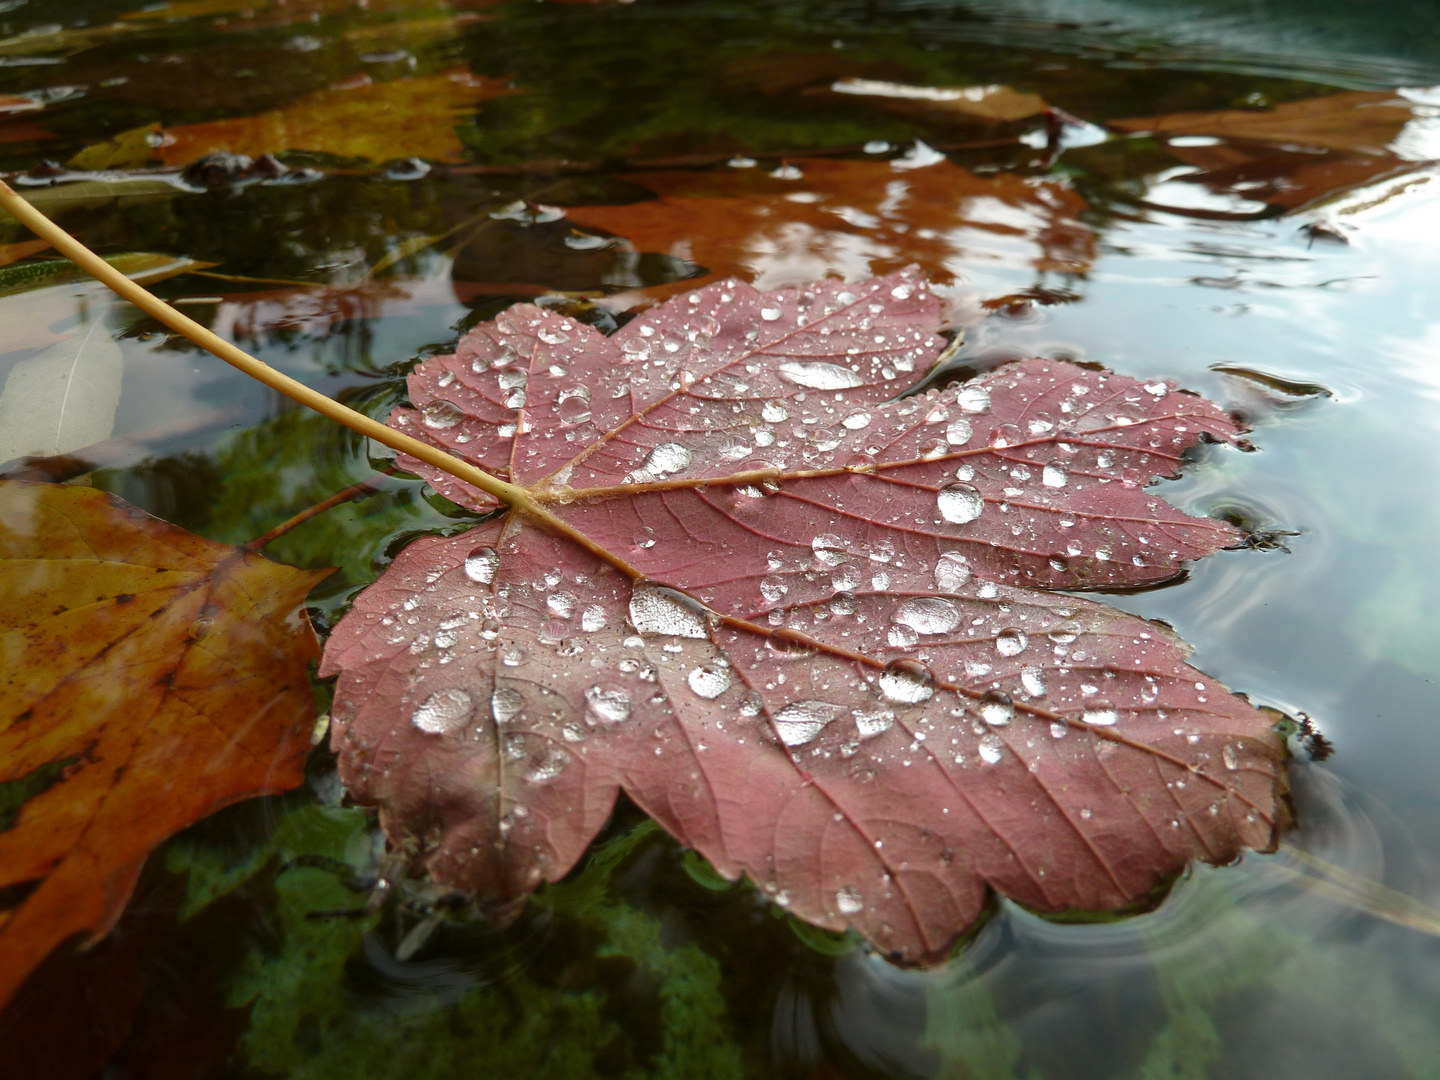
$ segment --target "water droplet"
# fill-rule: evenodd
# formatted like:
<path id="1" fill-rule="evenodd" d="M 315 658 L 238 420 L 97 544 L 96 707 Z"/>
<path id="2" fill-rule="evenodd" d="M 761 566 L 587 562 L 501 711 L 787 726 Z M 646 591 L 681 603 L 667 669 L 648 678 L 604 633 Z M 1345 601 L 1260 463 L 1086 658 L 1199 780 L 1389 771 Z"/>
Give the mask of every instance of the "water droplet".
<path id="1" fill-rule="evenodd" d="M 812 550 L 817 561 L 826 566 L 834 567 L 839 565 L 848 559 L 845 542 L 835 534 L 823 534 L 812 538 Z"/>
<path id="2" fill-rule="evenodd" d="M 970 485 L 961 483 L 951 483 L 940 489 L 937 495 L 937 505 L 942 517 L 949 522 L 957 524 L 966 524 L 978 518 L 984 509 L 984 501 L 977 489 Z"/>
<path id="3" fill-rule="evenodd" d="M 495 689 L 491 697 L 491 712 L 496 724 L 506 724 L 520 714 L 524 706 L 524 698 L 518 690 L 506 687 Z"/>
<path id="4" fill-rule="evenodd" d="M 837 715 L 844 711 L 841 706 L 818 700 L 803 700 L 786 705 L 774 715 L 774 724 L 782 742 L 789 747 L 800 746 L 812 741 Z"/>
<path id="5" fill-rule="evenodd" d="M 1044 466 L 1042 473 L 1042 484 L 1047 487 L 1056 488 L 1062 488 L 1067 485 L 1069 477 L 1067 469 L 1062 463 L 1053 462 Z"/>
<path id="6" fill-rule="evenodd" d="M 992 690 L 986 692 L 982 699 L 979 711 L 985 722 L 991 726 L 1004 726 L 1009 724 L 1014 717 L 1015 711 L 1011 698 L 1003 692 Z"/>
<path id="7" fill-rule="evenodd" d="M 778 603 L 789 591 L 788 586 L 783 579 L 775 575 L 770 575 L 760 581 L 759 590 L 764 600 L 768 603 Z"/>
<path id="8" fill-rule="evenodd" d="M 572 426 L 583 423 L 591 419 L 591 394 L 588 388 L 582 385 L 563 389 L 557 398 L 557 413 L 562 423 Z"/>
<path id="9" fill-rule="evenodd" d="M 892 617 L 894 622 L 911 627 L 920 634 L 931 635 L 950 633 L 959 626 L 961 619 L 959 611 L 951 601 L 938 597 L 914 597 L 902 602 Z"/>
<path id="10" fill-rule="evenodd" d="M 1116 710 L 1111 704 L 1102 700 L 1091 702 L 1082 715 L 1082 719 L 1085 723 L 1095 726 L 1111 726 L 1117 723 L 1118 717 Z"/>
<path id="11" fill-rule="evenodd" d="M 965 387 L 960 390 L 956 397 L 956 404 L 965 411 L 972 414 L 984 414 L 989 412 L 991 407 L 991 397 L 988 389 L 981 387 Z"/>
<path id="12" fill-rule="evenodd" d="M 562 344 L 570 341 L 570 335 L 558 329 L 546 327 L 538 331 L 537 335 L 540 341 L 550 345 Z"/>
<path id="13" fill-rule="evenodd" d="M 578 602 L 577 598 L 573 594 L 566 592 L 555 592 L 546 597 L 546 606 L 551 612 L 562 619 L 568 619 L 572 617 Z"/>
<path id="14" fill-rule="evenodd" d="M 1066 620 L 1055 624 L 1049 628 L 1047 635 L 1052 642 L 1062 645 L 1068 645 L 1074 642 L 1083 631 L 1083 627 L 1078 621 Z"/>
<path id="15" fill-rule="evenodd" d="M 469 579 L 477 583 L 484 584 L 492 583 L 499 565 L 499 557 L 493 549 L 486 547 L 473 550 L 466 558 L 464 564 L 464 572 Z"/>
<path id="16" fill-rule="evenodd" d="M 782 312 L 780 308 L 776 307 L 766 307 L 761 309 L 760 314 L 762 319 L 766 321 L 777 321 L 781 316 Z"/>
<path id="17" fill-rule="evenodd" d="M 949 593 L 957 592 L 970 580 L 971 570 L 966 557 L 955 551 L 947 551 L 940 555 L 935 566 L 934 579 L 937 590 Z"/>
<path id="18" fill-rule="evenodd" d="M 623 343 L 621 347 L 626 361 L 632 363 L 648 359 L 651 351 L 648 343 L 641 338 L 630 338 Z"/>
<path id="19" fill-rule="evenodd" d="M 872 713 L 854 712 L 854 716 L 858 733 L 862 739 L 870 739 L 886 732 L 893 726 L 895 719 L 894 713 L 888 710 L 880 710 Z"/>
<path id="20" fill-rule="evenodd" d="M 1028 642 L 1026 634 L 1018 628 L 1010 627 L 1000 631 L 996 638 L 996 649 L 1003 656 L 1009 657 L 1017 655 L 1026 649 Z"/>
<path id="21" fill-rule="evenodd" d="M 790 415 L 789 409 L 783 402 L 776 400 L 766 401 L 762 407 L 761 416 L 768 423 L 779 423 L 788 419 Z"/>
<path id="22" fill-rule="evenodd" d="M 908 648 L 917 644 L 919 640 L 919 634 L 913 627 L 903 625 L 893 625 L 888 629 L 887 642 L 890 646 L 897 648 Z"/>
<path id="23" fill-rule="evenodd" d="M 845 915 L 852 915 L 860 913 L 863 909 L 864 905 L 863 897 L 857 889 L 848 886 L 836 891 L 836 908 L 839 913 Z"/>
<path id="24" fill-rule="evenodd" d="M 664 476 L 678 472 L 688 467 L 691 461 L 690 450 L 678 443 L 670 442 L 658 445 L 649 452 L 642 463 L 642 469 L 657 477 Z"/>
<path id="25" fill-rule="evenodd" d="M 438 691 L 430 695 L 412 714 L 412 724 L 422 732 L 443 735 L 459 729 L 469 718 L 473 710 L 472 698 L 466 690 L 456 688 Z"/>
<path id="26" fill-rule="evenodd" d="M 642 583 L 633 588 L 629 609 L 631 622 L 639 633 L 699 639 L 707 638 L 708 609 L 687 594 L 666 586 Z"/>
<path id="27" fill-rule="evenodd" d="M 713 665 L 703 665 L 690 670 L 687 680 L 690 688 L 696 695 L 706 700 L 713 700 L 725 692 L 733 684 L 730 675 L 724 668 Z"/>
<path id="28" fill-rule="evenodd" d="M 980 759 L 987 764 L 994 764 L 1001 761 L 1004 753 L 1004 744 L 998 736 L 992 734 L 988 734 L 980 739 L 978 750 Z"/>
<path id="29" fill-rule="evenodd" d="M 591 605 L 583 611 L 581 619 L 582 631 L 593 632 L 603 629 L 608 624 L 608 617 L 604 608 L 599 605 Z"/>
<path id="30" fill-rule="evenodd" d="M 595 685 L 588 688 L 583 694 L 589 710 L 602 720 L 611 723 L 623 722 L 630 716 L 633 706 L 630 697 L 624 690 Z"/>
<path id="31" fill-rule="evenodd" d="M 830 609 L 833 614 L 840 615 L 854 615 L 858 609 L 858 601 L 853 593 L 846 591 L 836 592 L 830 603 Z"/>
<path id="32" fill-rule="evenodd" d="M 971 423 L 963 418 L 952 421 L 946 429 L 946 440 L 950 445 L 959 446 L 966 444 L 972 436 L 973 430 Z"/>
<path id="33" fill-rule="evenodd" d="M 570 757 L 568 753 L 558 747 L 554 747 L 549 750 L 541 761 L 532 766 L 527 775 L 528 780 L 533 783 L 545 783 L 556 778 L 568 764 Z"/>
<path id="34" fill-rule="evenodd" d="M 845 416 L 841 422 L 846 429 L 853 430 L 860 430 L 868 426 L 872 420 L 871 414 L 863 409 L 856 409 Z"/>
<path id="35" fill-rule="evenodd" d="M 1237 754 L 1233 747 L 1227 744 L 1222 749 L 1222 758 L 1225 768 L 1229 771 L 1236 771 L 1239 767 L 1239 762 Z"/>
<path id="36" fill-rule="evenodd" d="M 791 383 L 808 389 L 827 390 L 841 390 L 864 385 L 864 379 L 857 373 L 839 365 L 825 362 L 789 362 L 779 365 L 778 372 L 781 378 Z"/>
<path id="37" fill-rule="evenodd" d="M 998 448 L 1003 448 L 1015 445 L 1023 441 L 1023 435 L 1015 424 L 1002 424 L 995 427 L 991 433 L 991 446 Z"/>
<path id="38" fill-rule="evenodd" d="M 1047 688 L 1044 669 L 1037 667 L 1027 667 L 1022 670 L 1021 677 L 1021 683 L 1026 693 L 1036 698 L 1042 698 L 1046 696 Z"/>
<path id="39" fill-rule="evenodd" d="M 879 687 L 884 697 L 893 702 L 905 704 L 917 704 L 927 700 L 934 695 L 933 677 L 928 667 L 919 661 L 908 658 L 899 658 L 888 663 L 878 680 Z"/>
<path id="40" fill-rule="evenodd" d="M 1068 734 L 1069 729 L 1067 723 L 1056 721 L 1050 724 L 1050 733 L 1052 738 L 1059 739 L 1065 738 Z"/>
<path id="41" fill-rule="evenodd" d="M 439 400 L 427 403 L 422 409 L 422 421 L 424 425 L 433 429 L 443 430 L 455 427 L 464 417 L 464 412 L 455 404 L 447 400 Z"/>

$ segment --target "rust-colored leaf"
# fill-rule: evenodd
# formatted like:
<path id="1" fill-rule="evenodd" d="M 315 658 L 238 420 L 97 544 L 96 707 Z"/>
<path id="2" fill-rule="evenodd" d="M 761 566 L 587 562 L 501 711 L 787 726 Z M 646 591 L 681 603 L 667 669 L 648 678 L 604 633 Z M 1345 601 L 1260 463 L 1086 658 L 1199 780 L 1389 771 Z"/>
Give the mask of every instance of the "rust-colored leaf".
<path id="1" fill-rule="evenodd" d="M 103 935 L 120 914 L 146 856 L 161 840 L 231 801 L 298 786 L 316 711 L 305 668 L 319 649 L 300 604 L 327 571 L 301 571 L 186 533 L 95 489 L 0 481 L 0 653 L 5 659 L 0 695 L 0 780 L 28 797 L 0 833 L 0 886 L 23 898 L 0 914 L 0 1005 L 9 998 L 40 959 L 73 934 Z"/>
<path id="2" fill-rule="evenodd" d="M 376 83 L 363 76 L 308 95 L 284 107 L 255 115 L 153 130 L 153 125 L 125 132 L 109 142 L 84 149 L 72 163 L 90 169 L 134 166 L 138 156 L 170 166 L 184 165 L 210 152 L 223 151 L 252 157 L 289 150 L 302 150 L 377 161 L 413 157 L 440 162 L 460 161 L 465 154 L 454 124 L 483 101 L 513 93 L 506 78 L 477 77 L 462 67 L 434 75 Z"/>
<path id="3" fill-rule="evenodd" d="M 645 172 L 628 178 L 656 192 L 660 199 L 628 205 L 576 207 L 566 213 L 576 225 L 625 237 L 639 251 L 674 255 L 700 264 L 711 272 L 699 282 L 737 274 L 765 288 L 794 284 L 836 271 L 854 279 L 914 262 L 934 280 L 948 281 L 965 267 L 972 273 L 994 264 L 1068 273 L 1083 272 L 1095 256 L 1094 234 L 1077 219 L 1085 201 L 1062 181 L 1039 181 L 1005 173 L 982 177 L 942 159 L 922 168 L 901 169 L 888 162 L 798 159 L 772 174 L 756 168 L 705 172 Z"/>
<path id="4" fill-rule="evenodd" d="M 411 408 L 396 409 L 389 422 L 511 479 L 550 520 L 516 508 L 462 535 L 412 543 L 342 621 L 328 644 L 322 674 L 338 673 L 335 741 L 354 798 L 379 805 L 391 840 L 415 852 L 436 878 L 510 905 L 570 869 L 624 792 L 728 877 L 749 876 L 777 903 L 821 927 L 854 929 L 907 963 L 937 960 L 980 914 L 990 888 L 1044 910 L 1113 908 L 1137 901 L 1192 857 L 1225 862 L 1242 846 L 1270 847 L 1283 817 L 1283 745 L 1266 716 L 1185 663 L 1186 647 L 1166 628 L 1051 589 L 1155 583 L 1239 537 L 1227 524 L 1185 515 L 1145 490 L 1201 439 L 1233 440 L 1237 428 L 1217 406 L 1170 386 L 1036 358 L 965 384 L 895 400 L 940 353 L 939 303 L 923 279 L 908 271 L 860 284 L 831 281 L 768 294 L 730 279 L 670 300 L 607 337 L 554 313 L 523 304 L 467 334 L 454 355 L 430 358 L 410 376 Z M 404 457 L 451 499 L 487 510 L 492 500 Z"/>
<path id="5" fill-rule="evenodd" d="M 1350 189 L 1433 156 L 1433 148 L 1410 145 L 1413 133 L 1429 122 L 1400 91 L 1350 91 L 1285 103 L 1269 109 L 1233 109 L 1182 113 L 1111 121 L 1112 126 L 1128 131 L 1144 131 L 1165 139 L 1172 154 L 1205 172 L 1183 178 L 1221 192 L 1244 191 L 1247 197 L 1287 210 L 1299 209 L 1335 192 Z"/>

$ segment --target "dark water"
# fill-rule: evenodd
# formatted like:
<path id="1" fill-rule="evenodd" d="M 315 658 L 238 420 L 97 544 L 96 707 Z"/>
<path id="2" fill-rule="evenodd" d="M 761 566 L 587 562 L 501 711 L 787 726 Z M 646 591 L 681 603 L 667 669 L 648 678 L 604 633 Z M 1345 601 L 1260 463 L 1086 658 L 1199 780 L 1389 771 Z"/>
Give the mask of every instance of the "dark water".
<path id="1" fill-rule="evenodd" d="M 0 1022 L 18 1076 L 951 1077 L 981 1080 L 1440 1076 L 1440 945 L 1400 897 L 1440 903 L 1440 242 L 1439 93 L 1412 92 L 1409 127 L 1328 151 L 1226 136 L 1196 145 L 1082 129 L 1059 157 L 1046 153 L 1038 119 L 991 127 L 823 91 L 846 76 L 926 86 L 1015 85 L 1093 124 L 1180 111 L 1275 106 L 1337 92 L 1440 84 L 1440 17 L 1431 3 L 1127 2 L 632 3 L 178 3 L 167 13 L 122 0 L 0 0 L 0 96 L 28 94 L 45 108 L 0 117 L 0 169 L 23 171 L 156 121 L 168 128 L 273 110 L 364 70 L 377 82 L 465 68 L 518 89 L 457 115 L 455 161 L 416 179 L 343 154 L 283 154 L 306 181 L 190 188 L 132 180 L 63 210 L 62 223 L 104 254 L 149 250 L 220 264 L 155 289 L 278 368 L 381 418 L 400 397 L 407 366 L 509 304 L 543 295 L 606 327 L 668 283 L 700 271 L 698 249 L 658 251 L 587 242 L 561 212 L 648 199 L 634 172 L 673 165 L 728 176 L 738 154 L 767 170 L 822 150 L 887 169 L 919 139 L 980 175 L 1064 178 L 1088 235 L 1062 267 L 1035 207 L 1013 207 L 924 238 L 926 207 L 898 212 L 906 231 L 855 230 L 748 249 L 739 269 L 767 285 L 926 261 L 969 330 L 962 365 L 1033 353 L 1082 357 L 1136 376 L 1173 378 L 1245 415 L 1258 452 L 1211 452 L 1164 494 L 1185 509 L 1298 532 L 1284 550 L 1223 552 L 1166 589 L 1107 600 L 1177 626 L 1201 668 L 1262 704 L 1311 716 L 1337 753 L 1293 767 L 1299 826 L 1280 853 L 1190 872 L 1156 911 L 1119 921 L 1052 924 L 1005 902 L 946 968 L 916 973 L 789 921 L 745 886 L 727 886 L 623 807 L 588 866 L 502 931 L 464 918 L 444 922 L 406 959 L 396 959 L 427 898 L 346 919 L 324 913 L 361 908 L 380 853 L 367 818 L 347 808 L 323 752 L 300 793 L 236 806 L 180 835 L 152 858 L 129 912 L 108 942 L 82 955 L 67 947 L 36 974 Z M 93 482 L 201 535 L 239 543 L 372 471 L 366 446 L 167 335 L 94 285 L 61 284 L 0 297 L 0 372 L 96 317 L 122 336 L 124 380 L 112 442 Z M 293 565 L 342 567 L 311 599 L 318 619 L 333 620 L 408 538 L 458 522 L 420 483 L 394 478 L 379 495 L 321 516 L 268 549 Z M 1358 892 L 1308 876 L 1305 852 L 1393 891 Z M 373 277 L 367 271 L 410 240 L 409 253 Z M 1304 169 L 1319 162 L 1351 179 L 1320 181 Z"/>

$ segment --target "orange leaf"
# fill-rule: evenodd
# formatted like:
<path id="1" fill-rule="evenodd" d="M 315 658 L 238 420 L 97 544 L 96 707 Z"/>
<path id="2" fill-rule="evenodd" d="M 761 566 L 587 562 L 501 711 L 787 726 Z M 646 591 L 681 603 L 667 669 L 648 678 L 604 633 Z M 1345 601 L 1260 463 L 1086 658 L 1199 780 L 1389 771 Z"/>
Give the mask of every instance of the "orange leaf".
<path id="1" fill-rule="evenodd" d="M 48 249 L 51 245 L 49 241 L 36 239 L 4 245 L 0 245 L 0 266 L 5 266 L 36 253 Z"/>
<path id="2" fill-rule="evenodd" d="M 454 130 L 455 121 L 482 101 L 516 92 L 509 87 L 507 78 L 486 78 L 459 68 L 430 76 L 328 88 L 306 96 L 282 108 L 251 116 L 167 128 L 156 156 L 168 166 L 183 165 L 215 150 L 253 156 L 290 150 L 304 150 L 379 161 L 411 157 L 446 162 L 462 160 L 464 150 Z"/>
<path id="3" fill-rule="evenodd" d="M 11 827 L 0 832 L 0 887 L 34 886 L 0 925 L 0 1005 L 53 948 L 78 933 L 105 934 L 123 909 L 144 859 L 163 839 L 232 801 L 298 786 L 316 711 L 305 668 L 320 652 L 300 606 L 309 590 L 330 571 L 299 570 L 186 533 L 96 489 L 0 481 L 0 647 L 7 661 L 0 687 L 0 783 L 21 781 L 28 796 Z"/>
<path id="4" fill-rule="evenodd" d="M 1072 273 L 1085 270 L 1095 255 L 1093 233 L 1077 219 L 1086 202 L 1062 182 L 1038 182 L 1008 173 L 983 178 L 944 159 L 923 168 L 898 169 L 886 161 L 794 160 L 798 176 L 774 175 L 752 168 L 703 173 L 686 171 L 641 173 L 628 178 L 656 192 L 661 199 L 625 205 L 572 208 L 566 215 L 575 224 L 625 237 L 640 251 L 669 254 L 695 261 L 712 272 L 704 280 L 737 273 L 766 289 L 806 281 L 829 271 L 856 278 L 917 262 L 933 279 L 950 280 L 961 257 L 981 267 L 987 262 Z"/>

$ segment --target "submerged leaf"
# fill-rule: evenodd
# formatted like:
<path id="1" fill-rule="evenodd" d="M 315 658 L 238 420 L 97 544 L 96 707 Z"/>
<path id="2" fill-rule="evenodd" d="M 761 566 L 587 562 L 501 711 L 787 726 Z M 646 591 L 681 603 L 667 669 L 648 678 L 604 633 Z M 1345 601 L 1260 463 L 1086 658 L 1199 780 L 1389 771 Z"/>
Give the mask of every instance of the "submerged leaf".
<path id="1" fill-rule="evenodd" d="M 96 319 L 69 338 L 16 365 L 10 372 L 0 394 L 0 463 L 22 456 L 44 457 L 62 454 L 109 438 L 113 432 L 115 416 L 120 400 L 124 363 L 122 352 L 101 319 Z"/>
<path id="2" fill-rule="evenodd" d="M 1037 358 L 945 390 L 893 400 L 940 352 L 938 299 L 911 271 L 852 286 L 836 280 L 767 294 L 732 279 L 672 300 L 609 337 L 540 307 L 516 306 L 411 374 L 411 402 L 389 422 L 522 484 L 556 518 L 549 525 L 515 509 L 463 535 L 414 542 L 360 598 L 330 639 L 321 674 L 338 674 L 334 731 L 344 777 L 357 801 L 378 804 L 393 843 L 416 846 L 435 879 L 511 902 L 567 872 L 606 820 L 621 789 L 729 879 L 747 874 L 778 904 L 828 930 L 854 929 L 908 963 L 938 960 L 980 914 L 990 887 L 1045 911 L 1130 905 L 1193 858 L 1225 862 L 1242 846 L 1270 847 L 1281 820 L 1282 746 L 1267 717 L 1184 663 L 1187 648 L 1162 626 L 1046 589 L 1156 583 L 1239 537 L 1227 524 L 1188 517 L 1145 491 L 1202 438 L 1232 440 L 1236 427 L 1216 406 L 1172 387 Z M 488 510 L 490 498 L 403 457 L 451 500 Z"/>
<path id="3" fill-rule="evenodd" d="M 1070 273 L 1083 271 L 1095 256 L 1094 235 L 1078 218 L 1087 204 L 1063 182 L 1035 180 L 1005 173 L 981 177 L 942 158 L 922 168 L 902 169 L 889 162 L 799 159 L 772 173 L 750 168 L 711 172 L 661 172 L 634 174 L 628 178 L 658 193 L 659 200 L 626 205 L 577 207 L 567 210 L 567 219 L 580 226 L 624 236 L 639 251 L 671 254 L 694 262 L 711 272 L 703 280 L 740 273 L 762 287 L 796 284 L 827 271 L 854 277 L 899 268 L 899 251 L 933 277 L 948 280 L 963 259 L 970 274 L 987 264 Z"/>
<path id="4" fill-rule="evenodd" d="M 88 168 L 133 166 L 147 159 L 178 167 L 217 150 L 252 157 L 289 150 L 301 150 L 378 161 L 412 157 L 449 163 L 463 159 L 463 148 L 454 130 L 456 122 L 482 101 L 515 93 L 507 79 L 472 75 L 467 69 L 459 68 L 433 75 L 373 83 L 365 76 L 307 95 L 284 107 L 256 115 L 164 128 L 156 134 L 150 125 L 120 134 L 110 142 L 87 148 L 75 160 Z"/>
<path id="5" fill-rule="evenodd" d="M 48 781 L 37 794 L 33 783 L 11 827 L 0 833 L 0 885 L 23 899 L 0 914 L 0 1002 L 8 999 L 50 950 L 75 934 L 102 935 L 120 914 L 146 856 L 162 839 L 230 802 L 299 785 L 316 709 L 306 670 L 319 648 L 300 606 L 308 590 L 329 571 L 301 571 L 186 533 L 94 489 L 0 481 L 0 643 L 7 663 L 0 690 L 0 783 L 11 785 L 41 773 Z"/>

